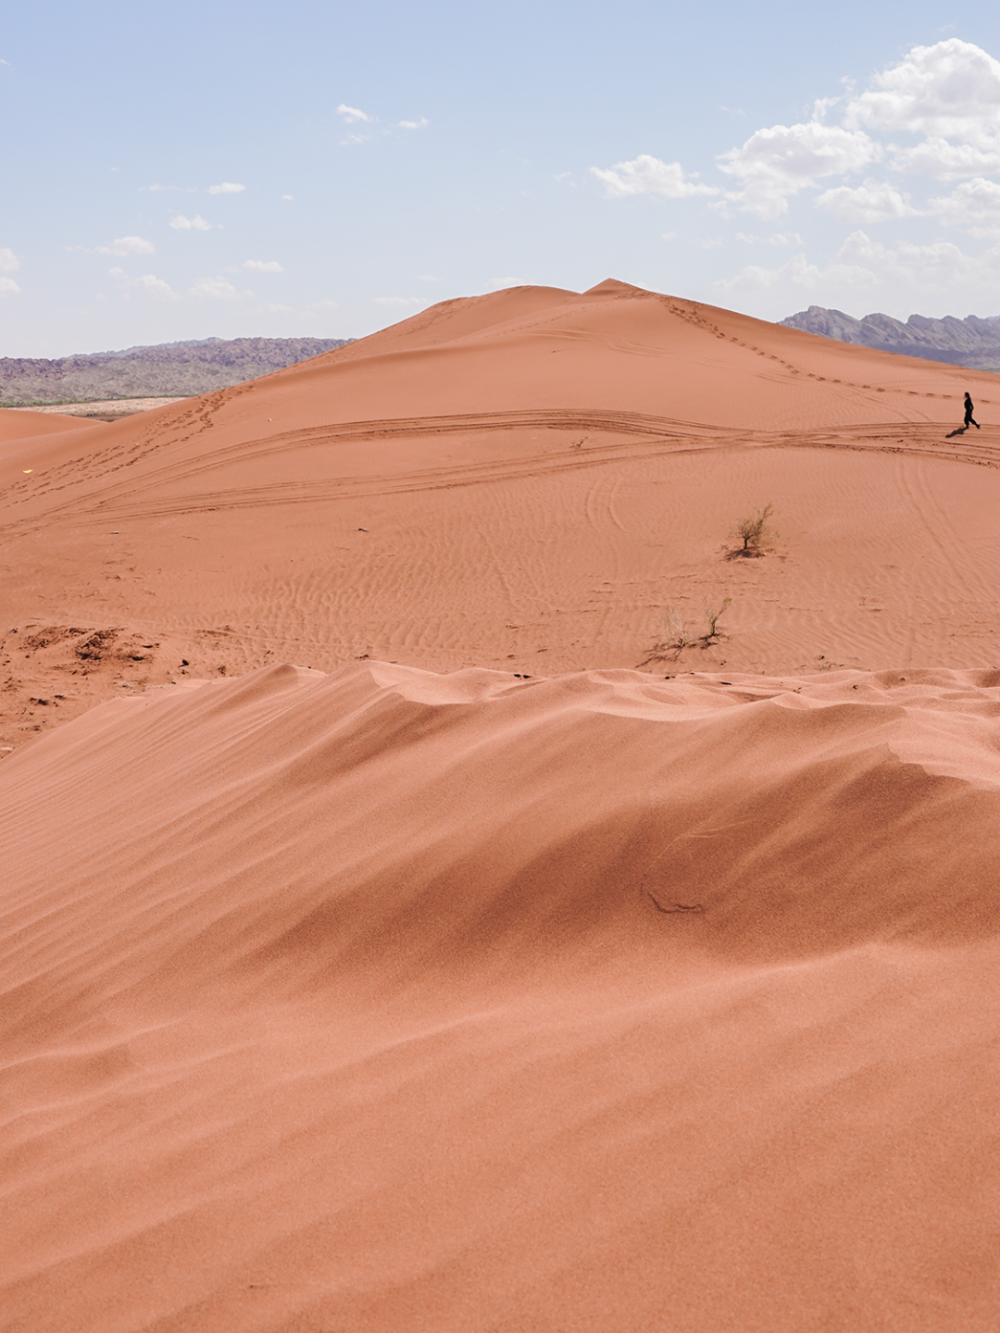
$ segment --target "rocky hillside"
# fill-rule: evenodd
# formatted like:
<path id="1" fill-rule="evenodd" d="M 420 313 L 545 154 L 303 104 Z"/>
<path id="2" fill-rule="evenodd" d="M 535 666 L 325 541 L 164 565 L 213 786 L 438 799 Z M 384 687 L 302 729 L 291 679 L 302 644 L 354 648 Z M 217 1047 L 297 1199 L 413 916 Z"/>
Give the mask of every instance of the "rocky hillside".
<path id="1" fill-rule="evenodd" d="M 833 339 L 894 353 L 992 371 L 1000 373 L 1000 316 L 958 318 L 950 316 L 937 319 L 912 314 L 905 323 L 883 314 L 870 314 L 859 320 L 840 311 L 814 305 L 779 322 L 783 325 Z"/>
<path id="2" fill-rule="evenodd" d="M 0 358 L 0 406 L 14 406 L 111 399 L 195 395 L 249 380 L 344 345 L 350 340 L 245 338 L 230 340 L 214 338 L 69 357 L 55 360 Z"/>

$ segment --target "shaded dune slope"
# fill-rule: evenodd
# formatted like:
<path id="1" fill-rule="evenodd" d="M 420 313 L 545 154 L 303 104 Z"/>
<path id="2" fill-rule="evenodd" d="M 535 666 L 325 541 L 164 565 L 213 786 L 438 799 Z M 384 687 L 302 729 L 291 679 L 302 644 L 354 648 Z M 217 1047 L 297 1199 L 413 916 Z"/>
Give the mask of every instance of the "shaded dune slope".
<path id="1" fill-rule="evenodd" d="M 105 705 L 26 748 L 1 765 L 3 1162 L 0 1196 L 8 1247 L 0 1292 L 3 1329 L 128 1331 L 468 1329 L 525 1330 L 979 1330 L 992 1329 L 996 1306 L 995 1065 L 1000 675 L 986 671 L 858 672 L 794 679 L 729 676 L 657 682 L 627 671 L 535 681 L 478 669 L 442 676 L 374 662 L 327 675 L 287 666 Z"/>

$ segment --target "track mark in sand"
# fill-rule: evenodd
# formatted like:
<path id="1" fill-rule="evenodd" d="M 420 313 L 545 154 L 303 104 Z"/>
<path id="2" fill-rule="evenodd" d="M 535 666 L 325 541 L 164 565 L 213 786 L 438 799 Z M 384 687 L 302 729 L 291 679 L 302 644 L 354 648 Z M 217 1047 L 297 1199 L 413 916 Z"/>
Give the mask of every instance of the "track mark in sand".
<path id="1" fill-rule="evenodd" d="M 553 471 L 597 466 L 631 451 L 643 456 L 671 448 L 707 447 L 714 436 L 716 448 L 739 439 L 737 430 L 708 431 L 694 423 L 644 414 L 598 410 L 554 409 L 550 410 L 345 423 L 235 444 L 159 468 L 129 482 L 115 480 L 81 504 L 79 499 L 71 506 L 78 517 L 114 514 L 118 517 L 142 518 L 220 508 L 247 508 L 265 505 L 427 490 L 474 484 Z M 292 453 L 312 445 L 490 431 L 503 432 L 525 428 L 598 432 L 625 437 L 608 444 L 594 444 L 586 450 L 523 456 L 513 459 L 434 467 L 395 476 L 391 482 L 377 476 L 336 476 L 328 480 L 277 482 L 144 502 L 142 492 L 190 482 L 221 467 Z M 47 509 L 46 518 L 59 513 L 68 503 Z"/>
<path id="2" fill-rule="evenodd" d="M 620 531 L 624 534 L 626 530 L 620 518 L 614 502 L 622 489 L 624 479 L 620 476 L 614 479 L 608 501 L 608 511 L 613 521 Z"/>
<path id="3" fill-rule="evenodd" d="M 491 483 L 665 454 L 739 447 L 845 448 L 917 453 L 989 467 L 1000 467 L 1000 446 L 991 430 L 973 443 L 943 445 L 939 423 L 883 423 L 817 431 L 759 431 L 705 426 L 678 419 L 610 410 L 555 408 L 546 410 L 360 421 L 323 426 L 202 450 L 197 457 L 175 460 L 123 479 L 115 475 L 128 463 L 121 445 L 87 461 L 91 476 L 77 479 L 91 493 L 44 504 L 29 518 L 17 519 L 16 506 L 42 492 L 16 483 L 0 495 L 0 504 L 16 510 L 5 528 L 12 537 L 38 528 L 68 510 L 81 522 L 137 520 L 221 509 L 232 510 L 417 492 Z M 340 443 L 524 430 L 583 431 L 618 438 L 586 448 L 434 466 L 386 477 L 375 472 L 362 475 L 334 475 L 243 486 L 236 484 L 211 490 L 201 485 L 214 471 L 267 458 L 285 458 L 318 444 L 335 447 Z M 611 496 L 611 520 L 625 531 Z M 187 495 L 163 494 L 166 488 L 189 487 Z M 158 451 L 178 442 L 175 438 L 155 445 Z"/>
<path id="4" fill-rule="evenodd" d="M 607 525 L 605 519 L 609 518 L 622 532 L 626 532 L 614 506 L 614 499 L 621 486 L 621 480 L 602 472 L 588 489 L 585 500 L 585 512 L 588 523 L 596 531 L 603 531 Z"/>

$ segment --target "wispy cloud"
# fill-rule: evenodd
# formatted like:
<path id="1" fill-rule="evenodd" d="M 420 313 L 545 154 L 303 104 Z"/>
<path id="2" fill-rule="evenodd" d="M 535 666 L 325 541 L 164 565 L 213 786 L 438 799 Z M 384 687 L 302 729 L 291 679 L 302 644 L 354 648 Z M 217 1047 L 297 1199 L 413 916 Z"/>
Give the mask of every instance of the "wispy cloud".
<path id="1" fill-rule="evenodd" d="M 939 240 L 924 245 L 901 241 L 893 247 L 871 240 L 864 231 L 858 230 L 849 235 L 826 269 L 808 262 L 804 254 L 797 255 L 777 269 L 748 266 L 734 278 L 716 282 L 715 286 L 722 291 L 743 290 L 764 290 L 785 284 L 807 290 L 825 286 L 865 289 L 883 285 L 888 281 L 900 283 L 910 290 L 932 291 L 953 297 L 956 291 L 972 292 L 996 285 L 1000 257 L 994 249 L 981 256 L 968 255 L 952 242 Z"/>
<path id="2" fill-rule="evenodd" d="M 227 280 L 220 277 L 199 279 L 190 290 L 189 295 L 195 299 L 202 299 L 230 301 L 240 299 L 241 293 Z"/>
<path id="3" fill-rule="evenodd" d="M 398 123 L 398 127 L 409 130 L 418 130 L 427 127 L 429 122 L 426 118 L 422 118 L 418 121 L 403 120 Z"/>
<path id="4" fill-rule="evenodd" d="M 368 123 L 374 123 L 378 118 L 370 116 L 360 109 L 351 107 L 345 104 L 340 104 L 337 108 L 337 114 L 343 118 L 347 124 L 352 124 L 361 122 Z"/>
<path id="5" fill-rule="evenodd" d="M 8 273 L 18 271 L 21 267 L 20 262 L 13 252 L 10 248 L 0 249 L 0 272 Z"/>
<path id="6" fill-rule="evenodd" d="M 211 195 L 216 195 L 237 194 L 245 191 L 247 186 L 233 182 L 223 182 L 218 184 L 208 187 L 207 192 Z"/>
<path id="7" fill-rule="evenodd" d="M 243 265 L 244 269 L 262 273 L 279 273 L 284 272 L 283 266 L 277 261 L 264 261 L 247 259 Z"/>
<path id="8" fill-rule="evenodd" d="M 152 274 L 145 274 L 135 278 L 131 277 L 121 268 L 111 268 L 108 273 L 123 287 L 126 299 L 132 289 L 139 290 L 152 297 L 160 300 L 173 301 L 180 299 L 179 294 L 172 289 L 168 282 Z"/>
<path id="9" fill-rule="evenodd" d="M 749 244 L 765 244 L 773 246 L 799 246 L 803 245 L 803 239 L 797 232 L 783 233 L 774 233 L 769 236 L 760 236 L 738 232 L 734 239 Z"/>
<path id="10" fill-rule="evenodd" d="M 603 182 L 607 198 L 617 198 L 648 193 L 676 199 L 700 195 L 719 195 L 720 189 L 701 183 L 695 178 L 688 179 L 679 162 L 667 163 L 648 154 L 641 154 L 633 160 L 620 162 L 608 169 L 590 168 L 591 174 Z"/>
<path id="11" fill-rule="evenodd" d="M 19 286 L 13 279 L 5 277 L 0 277 L 0 296 L 12 295 L 19 294 L 21 290 Z"/>
<path id="12" fill-rule="evenodd" d="M 184 187 L 173 185 L 166 185 L 159 183 L 155 183 L 149 186 L 139 187 L 141 192 L 176 192 L 193 193 L 197 192 L 197 187 L 192 186 Z"/>
<path id="13" fill-rule="evenodd" d="M 186 292 L 178 292 L 165 280 L 148 273 L 133 278 L 120 268 L 109 269 L 111 277 L 115 279 L 127 300 L 133 292 L 141 293 L 159 301 L 204 300 L 234 301 L 251 294 L 247 292 L 241 292 L 226 279 L 218 276 L 198 279 Z"/>
<path id="14" fill-rule="evenodd" d="M 255 313 L 292 315 L 293 314 L 299 319 L 317 318 L 328 312 L 338 308 L 338 303 L 331 300 L 320 300 L 298 309 L 287 304 L 275 303 L 268 303 L 255 308 Z"/>
<path id="15" fill-rule="evenodd" d="M 177 215 L 170 221 L 169 225 L 172 229 L 188 231 L 206 231 L 212 229 L 212 225 L 198 214 L 191 219 L 183 215 Z"/>
<path id="16" fill-rule="evenodd" d="M 96 253 L 123 257 L 134 254 L 155 254 L 155 247 L 153 243 L 143 238 L 135 236 L 125 236 L 114 240 L 110 246 L 97 247 Z"/>

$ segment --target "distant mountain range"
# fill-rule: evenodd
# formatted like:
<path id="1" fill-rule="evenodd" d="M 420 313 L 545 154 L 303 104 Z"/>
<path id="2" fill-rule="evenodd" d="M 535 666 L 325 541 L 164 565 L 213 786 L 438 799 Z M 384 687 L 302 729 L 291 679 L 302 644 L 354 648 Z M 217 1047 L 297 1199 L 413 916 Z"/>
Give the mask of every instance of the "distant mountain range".
<path id="1" fill-rule="evenodd" d="M 0 406 L 17 406 L 127 398 L 189 396 L 240 383 L 339 347 L 353 340 L 244 338 L 232 340 L 213 338 L 73 356 L 55 360 L 0 358 Z"/>
<path id="2" fill-rule="evenodd" d="M 870 314 L 859 320 L 835 309 L 827 309 L 814 305 L 779 322 L 783 325 L 840 341 L 898 354 L 996 372 L 1000 372 L 1000 316 L 934 319 L 912 314 L 905 323 L 883 314 Z"/>

